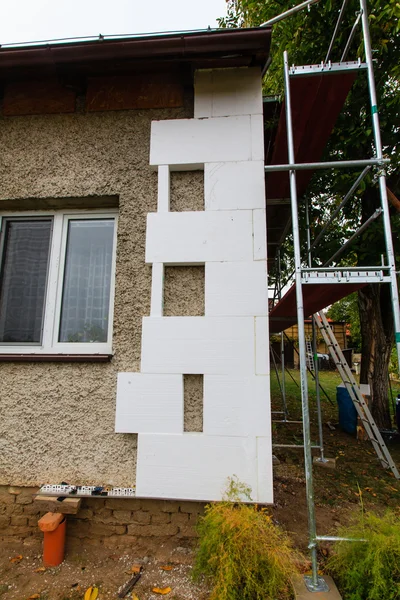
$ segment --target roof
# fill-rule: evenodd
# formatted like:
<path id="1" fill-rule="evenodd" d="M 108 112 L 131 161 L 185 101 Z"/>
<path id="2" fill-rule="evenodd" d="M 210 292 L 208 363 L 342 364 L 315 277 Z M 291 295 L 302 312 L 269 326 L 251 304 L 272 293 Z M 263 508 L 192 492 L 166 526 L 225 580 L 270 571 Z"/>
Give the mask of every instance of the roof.
<path id="1" fill-rule="evenodd" d="M 256 28 L 225 29 L 115 37 L 101 37 L 91 40 L 38 42 L 30 45 L 8 45 L 0 48 L 0 80 L 31 77 L 51 76 L 55 74 L 72 74 L 93 75 L 108 72 L 113 74 L 157 66 L 165 68 L 173 65 L 183 67 L 188 66 L 192 69 L 244 66 L 259 66 L 264 69 L 269 56 L 272 29 L 263 27 Z"/>

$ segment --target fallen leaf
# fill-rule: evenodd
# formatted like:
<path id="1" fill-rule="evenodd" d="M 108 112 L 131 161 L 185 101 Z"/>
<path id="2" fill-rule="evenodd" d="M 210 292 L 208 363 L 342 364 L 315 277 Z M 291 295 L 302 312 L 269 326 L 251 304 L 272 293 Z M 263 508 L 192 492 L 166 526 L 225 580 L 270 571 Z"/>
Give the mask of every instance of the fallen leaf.
<path id="1" fill-rule="evenodd" d="M 46 567 L 40 567 L 34 570 L 36 571 L 33 572 L 37 573 L 41 573 L 46 571 Z"/>
<path id="2" fill-rule="evenodd" d="M 161 570 L 166 571 L 170 571 L 174 568 L 173 567 L 172 565 L 167 565 L 163 566 L 160 566 Z"/>
<path id="3" fill-rule="evenodd" d="M 22 555 L 18 555 L 12 558 L 10 558 L 10 562 L 13 563 L 19 563 L 23 558 L 23 556 Z"/>
<path id="4" fill-rule="evenodd" d="M 36 600 L 40 598 L 42 596 L 39 594 L 34 594 L 30 596 L 29 597 L 27 600 Z"/>
<path id="5" fill-rule="evenodd" d="M 98 588 L 96 587 L 92 587 L 91 585 L 86 591 L 84 596 L 84 600 L 96 600 L 98 596 Z"/>
<path id="6" fill-rule="evenodd" d="M 131 568 L 131 573 L 140 573 L 142 569 L 141 565 L 137 564 L 133 564 Z"/>
<path id="7" fill-rule="evenodd" d="M 172 590 L 172 588 L 171 587 L 167 587 L 163 588 L 154 587 L 152 590 L 154 593 L 162 595 L 166 595 L 170 593 Z"/>
<path id="8" fill-rule="evenodd" d="M 133 593 L 132 591 L 132 600 L 139 600 L 139 598 L 134 591 Z"/>

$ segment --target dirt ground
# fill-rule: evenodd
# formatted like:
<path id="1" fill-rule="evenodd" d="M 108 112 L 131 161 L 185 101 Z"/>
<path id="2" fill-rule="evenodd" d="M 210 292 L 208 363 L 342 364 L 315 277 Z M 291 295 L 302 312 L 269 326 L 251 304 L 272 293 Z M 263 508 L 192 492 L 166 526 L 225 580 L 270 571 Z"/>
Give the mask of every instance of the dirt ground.
<path id="1" fill-rule="evenodd" d="M 193 548 L 170 542 L 145 552 L 135 549 L 113 552 L 102 547 L 93 547 L 83 550 L 71 550 L 60 567 L 37 572 L 42 565 L 40 543 L 33 546 L 15 543 L 0 548 L 0 600 L 26 600 L 31 597 L 39 600 L 81 600 L 88 586 L 95 585 L 99 588 L 99 600 L 117 598 L 119 588 L 130 579 L 132 564 L 143 564 L 143 575 L 134 590 L 139 600 L 156 600 L 163 597 L 173 600 L 207 600 L 209 593 L 206 583 L 199 585 L 192 583 L 191 570 L 194 554 Z M 317 535 L 335 535 L 363 505 L 365 509 L 382 512 L 389 507 L 399 508 L 400 485 L 391 472 L 382 468 L 369 442 L 361 441 L 341 431 L 337 425 L 337 407 L 324 400 L 324 434 L 325 456 L 336 459 L 336 468 L 331 470 L 320 467 L 313 468 L 317 525 Z M 302 449 L 277 449 L 273 451 L 280 461 L 274 468 L 274 506 L 269 509 L 274 520 L 291 534 L 296 546 L 307 555 L 308 535 L 303 453 Z M 273 423 L 273 442 L 281 444 L 302 444 L 301 425 Z M 302 417 L 297 386 L 288 384 L 288 402 L 292 420 Z M 400 466 L 400 441 L 399 436 L 387 444 L 395 462 Z M 322 572 L 327 557 L 333 550 L 332 544 L 324 543 L 319 548 L 319 562 Z M 339 378 L 331 373 L 323 376 L 324 387 L 333 394 Z M 311 397 L 312 445 L 318 442 L 318 432 Z M 171 587 L 171 592 L 163 596 L 152 593 L 152 587 Z M 280 410 L 279 397 L 273 391 L 273 410 Z M 18 563 L 9 560 L 18 555 L 24 556 Z M 172 570 L 164 571 L 162 566 L 173 566 Z"/>
<path id="2" fill-rule="evenodd" d="M 85 549 L 80 552 L 69 552 L 64 562 L 58 567 L 42 570 L 42 558 L 39 546 L 29 549 L 22 544 L 13 544 L 0 548 L 0 600 L 25 600 L 29 598 L 41 600 L 81 600 L 87 588 L 95 585 L 99 591 L 99 600 L 118 598 L 118 590 L 133 577 L 132 566 L 143 565 L 142 577 L 133 589 L 139 600 L 156 600 L 163 597 L 173 600 L 207 600 L 209 593 L 205 584 L 194 584 L 191 575 L 191 564 L 193 552 L 189 547 L 177 546 L 168 550 L 169 560 L 167 561 L 126 550 L 113 553 L 101 547 Z M 172 591 L 164 596 L 152 592 L 153 587 L 164 588 L 170 587 Z M 24 557 L 18 562 L 10 562 L 20 555 Z M 132 598 L 131 592 L 125 597 Z M 172 568 L 164 571 L 163 567 Z"/>

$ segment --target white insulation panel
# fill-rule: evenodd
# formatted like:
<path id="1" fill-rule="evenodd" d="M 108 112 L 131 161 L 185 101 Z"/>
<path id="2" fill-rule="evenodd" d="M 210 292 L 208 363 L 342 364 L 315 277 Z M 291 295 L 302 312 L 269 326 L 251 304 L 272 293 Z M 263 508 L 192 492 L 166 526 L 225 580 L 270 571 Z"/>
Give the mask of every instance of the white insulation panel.
<path id="1" fill-rule="evenodd" d="M 117 390 L 116 421 L 115 429 L 116 433 L 183 433 L 183 375 L 165 374 L 153 374 L 131 373 L 118 373 Z"/>
<path id="2" fill-rule="evenodd" d="M 237 210 L 265 208 L 265 190 L 264 161 L 245 161 L 247 162 L 211 163 L 206 163 L 204 167 L 205 197 L 205 210 Z"/>
<path id="3" fill-rule="evenodd" d="M 208 435 L 233 436 L 264 436 L 270 438 L 270 421 L 269 380 L 268 376 L 243 376 L 231 374 L 227 375 L 204 375 L 204 433 Z"/>
<path id="4" fill-rule="evenodd" d="M 272 477 L 269 481 L 268 490 L 266 485 L 261 486 L 261 495 L 258 477 L 257 439 L 244 437 L 208 436 L 202 434 L 191 433 L 180 435 L 157 435 L 147 434 L 139 435 L 138 448 L 138 462 L 136 484 L 136 496 L 176 499 L 187 498 L 192 500 L 205 501 L 221 500 L 229 484 L 229 477 L 237 476 L 239 480 L 250 486 L 252 490 L 252 499 L 256 502 L 272 502 Z M 269 476 L 268 470 L 262 477 L 265 481 Z"/>
<path id="5" fill-rule="evenodd" d="M 185 373 L 189 374 L 226 373 L 235 373 L 254 374 L 255 370 L 254 351 L 254 319 L 250 317 L 168 317 L 159 318 L 144 317 L 142 328 L 142 354 L 141 371 L 145 373 Z"/>
<path id="6" fill-rule="evenodd" d="M 260 72 L 260 68 L 254 67 L 252 68 L 239 68 L 199 70 L 195 71 L 195 99 L 194 114 L 195 118 L 213 117 L 254 114 L 262 114 L 262 90 Z"/>
<path id="7" fill-rule="evenodd" d="M 205 268 L 205 316 L 263 316 L 268 314 L 268 299 L 266 261 L 250 261 L 248 262 L 207 262 Z"/>
<path id="8" fill-rule="evenodd" d="M 152 121 L 151 130 L 150 165 L 162 165 L 169 164 L 172 169 L 189 165 L 194 168 L 207 162 L 261 160 L 259 153 L 259 132 L 251 126 L 251 116 L 232 116 L 209 119 L 187 119 Z"/>
<path id="9" fill-rule="evenodd" d="M 147 219 L 146 254 L 146 263 L 187 264 L 203 263 L 207 261 L 248 261 L 253 259 L 252 235 L 252 211 L 201 211 L 191 212 L 149 213 Z"/>

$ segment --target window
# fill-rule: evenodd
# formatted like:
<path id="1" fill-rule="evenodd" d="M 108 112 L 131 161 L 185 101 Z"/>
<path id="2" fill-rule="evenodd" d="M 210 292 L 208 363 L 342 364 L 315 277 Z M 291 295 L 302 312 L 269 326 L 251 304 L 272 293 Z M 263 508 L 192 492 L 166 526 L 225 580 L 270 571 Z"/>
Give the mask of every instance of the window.
<path id="1" fill-rule="evenodd" d="M 116 224 L 117 218 L 115 212 L 105 210 L 100 213 L 87 211 L 77 213 L 56 211 L 37 215 L 24 214 L 4 215 L 1 219 L 0 254 L 0 353 L 61 353 L 76 354 L 111 353 L 112 318 L 115 266 Z"/>

